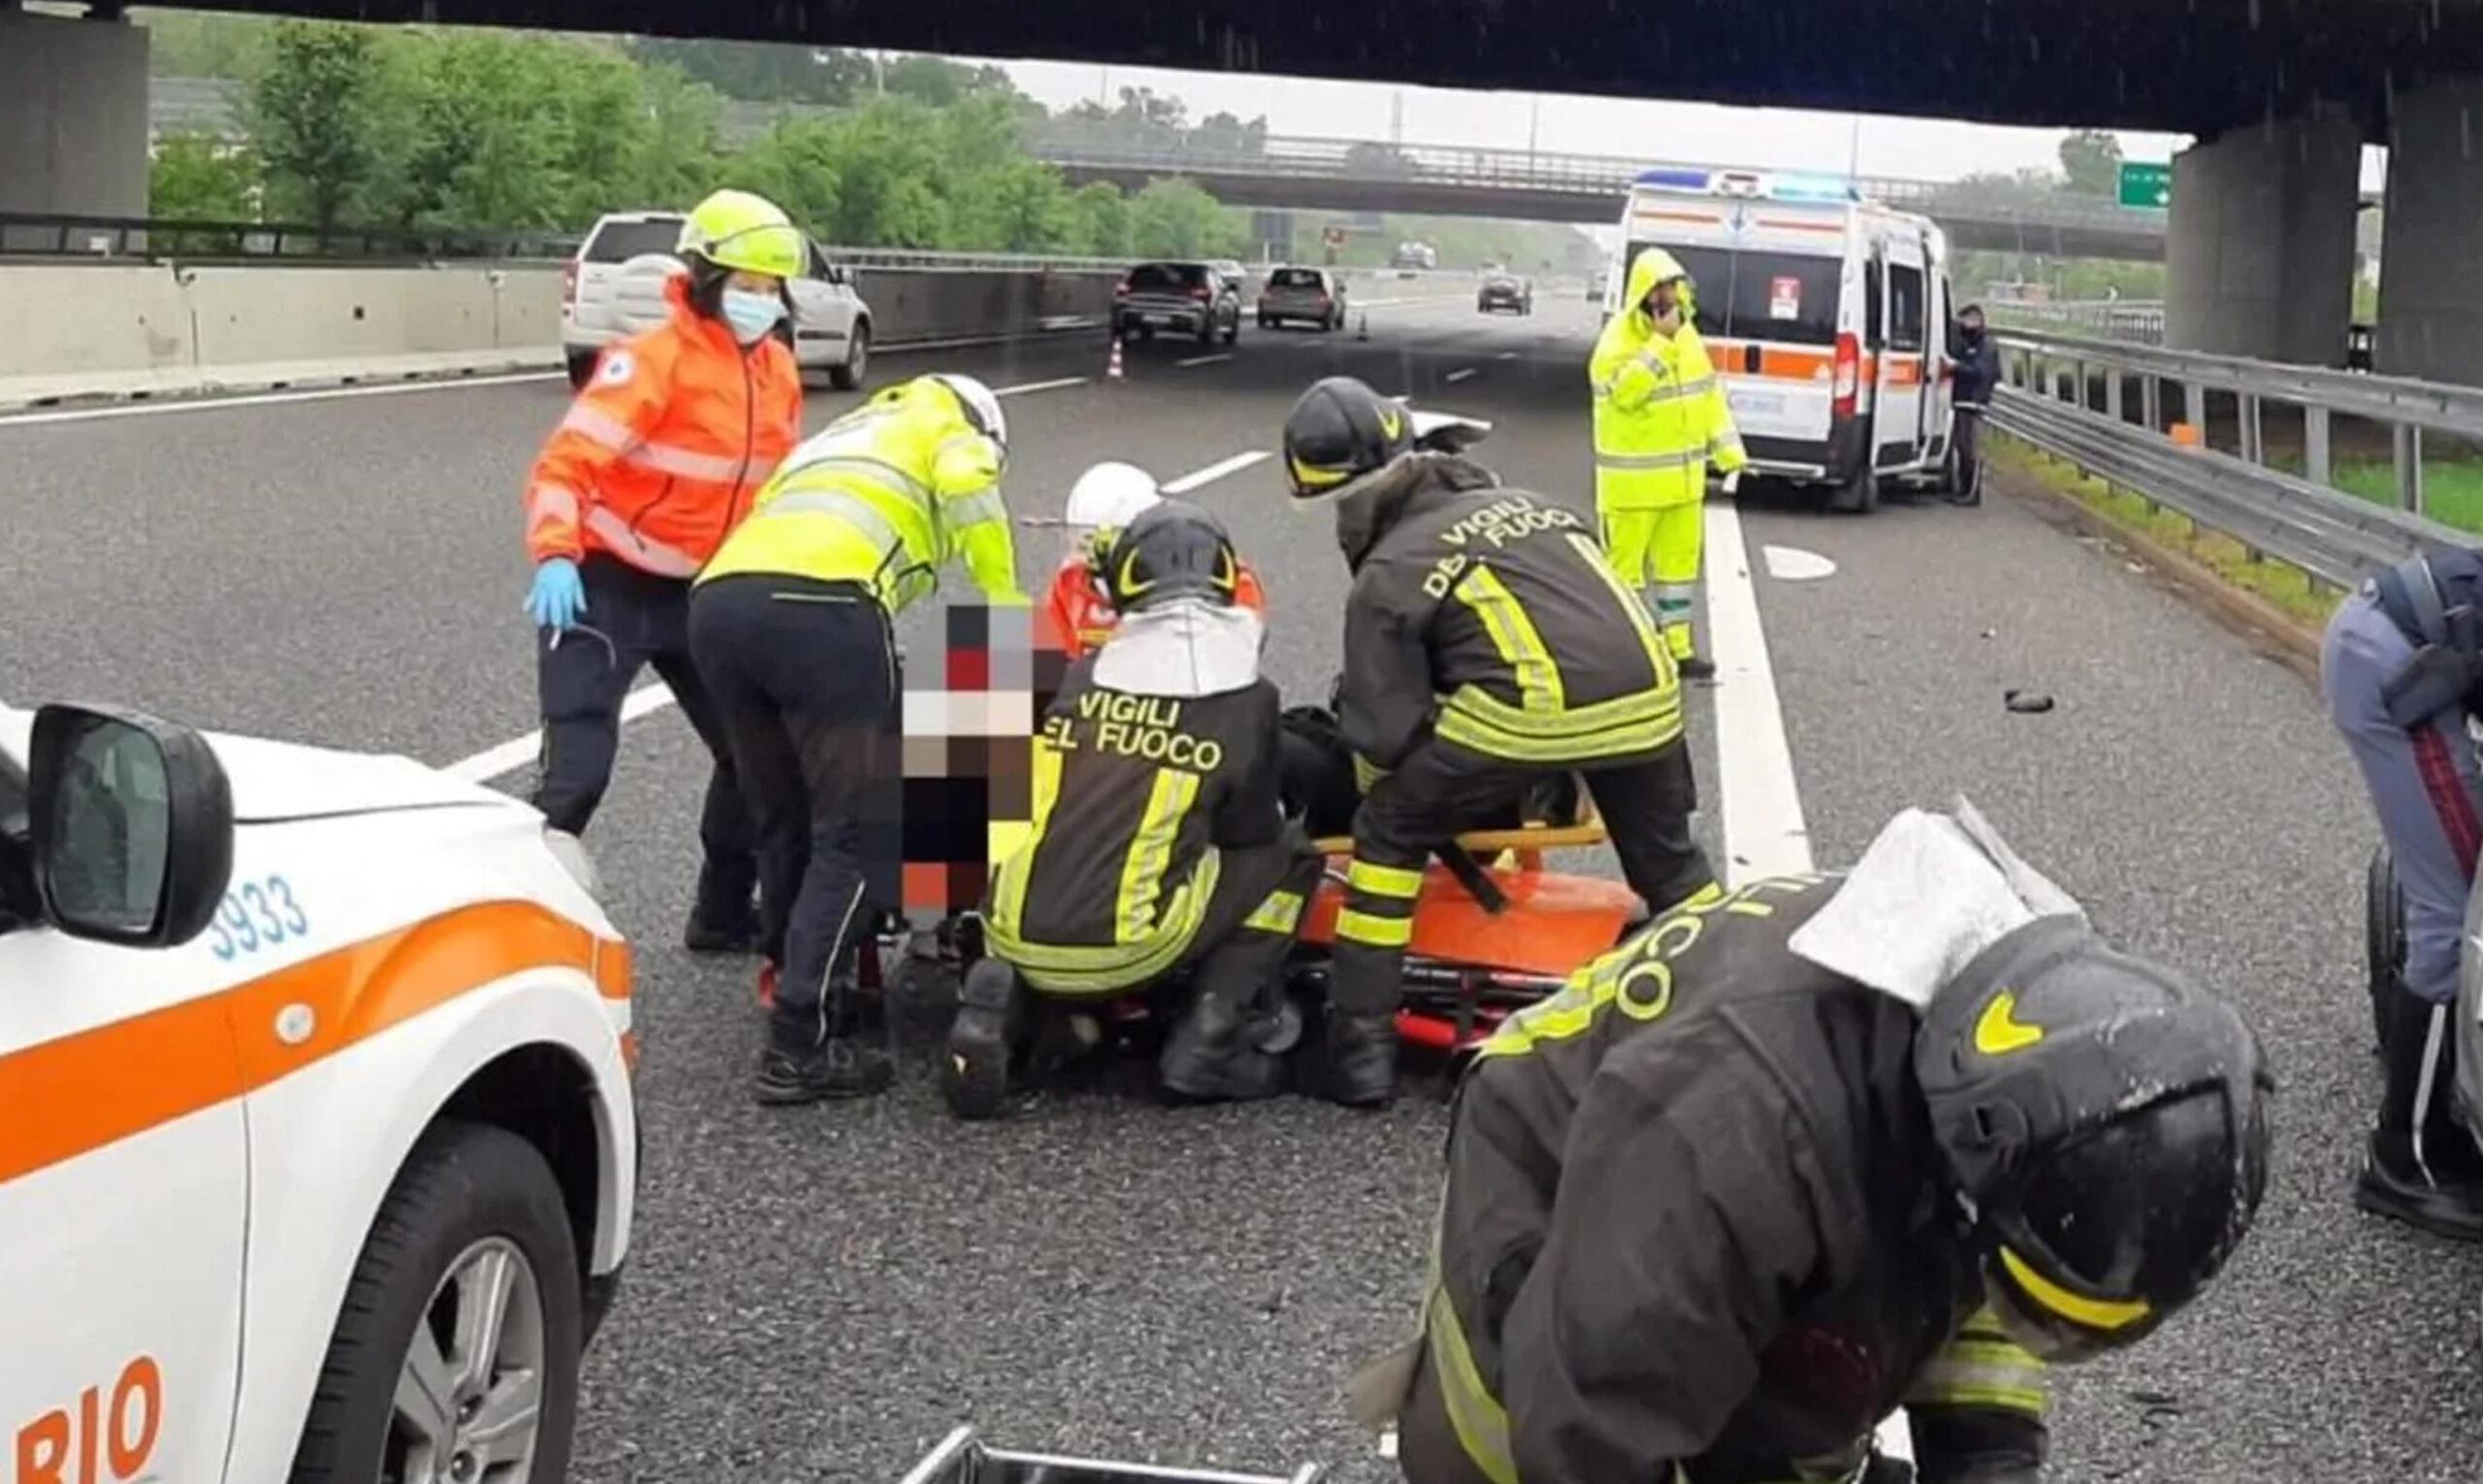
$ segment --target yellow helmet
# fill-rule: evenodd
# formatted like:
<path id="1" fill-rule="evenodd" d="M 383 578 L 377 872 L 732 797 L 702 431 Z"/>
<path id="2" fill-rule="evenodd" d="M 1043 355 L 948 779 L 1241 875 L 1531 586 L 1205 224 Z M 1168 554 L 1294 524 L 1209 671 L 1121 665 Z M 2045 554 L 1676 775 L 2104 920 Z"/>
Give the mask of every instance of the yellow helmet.
<path id="1" fill-rule="evenodd" d="M 807 263 L 807 242 L 783 210 L 758 195 L 727 188 L 711 194 L 691 212 L 685 222 L 676 248 L 682 255 L 697 255 L 722 268 L 790 278 L 800 276 Z"/>

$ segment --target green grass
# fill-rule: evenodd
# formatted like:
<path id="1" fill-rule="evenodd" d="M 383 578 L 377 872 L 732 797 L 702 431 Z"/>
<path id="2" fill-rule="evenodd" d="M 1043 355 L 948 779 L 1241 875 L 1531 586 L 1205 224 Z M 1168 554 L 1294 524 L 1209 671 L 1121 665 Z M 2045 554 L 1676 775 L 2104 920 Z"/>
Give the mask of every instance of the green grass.
<path id="1" fill-rule="evenodd" d="M 2322 626 L 2343 595 L 2286 563 L 2256 557 L 2234 538 L 2198 527 L 2182 514 L 2153 504 L 2138 494 L 2110 485 L 2008 436 L 1995 433 L 1985 439 L 1985 456 L 1993 465 L 2032 478 L 2078 500 L 2109 521 L 2202 565 L 2229 585 L 2253 594 L 2290 617 L 2312 627 Z M 2483 469 L 2478 469 L 2475 514 L 2483 518 Z M 2389 488 L 2386 465 L 2381 466 L 2383 488 Z"/>
<path id="2" fill-rule="evenodd" d="M 2424 465 L 2425 513 L 2434 520 L 2459 530 L 2483 533 L 2483 463 L 2460 459 L 2426 459 Z M 2332 485 L 2339 491 L 2379 505 L 2397 506 L 2394 464 L 2385 459 L 2344 459 L 2332 466 Z M 2306 461 L 2299 453 L 2289 451 L 2270 455 L 2268 467 L 2298 476 L 2306 474 Z"/>

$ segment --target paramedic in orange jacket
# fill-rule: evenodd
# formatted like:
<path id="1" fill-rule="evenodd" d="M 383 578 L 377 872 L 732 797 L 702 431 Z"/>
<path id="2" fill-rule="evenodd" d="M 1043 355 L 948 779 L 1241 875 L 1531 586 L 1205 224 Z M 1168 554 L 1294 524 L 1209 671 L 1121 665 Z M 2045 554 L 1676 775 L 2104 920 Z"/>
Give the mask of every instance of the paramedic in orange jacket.
<path id="1" fill-rule="evenodd" d="M 806 240 L 776 206 L 746 192 L 718 191 L 688 216 L 677 250 L 689 269 L 666 283 L 667 322 L 610 345 L 534 466 L 525 499 L 527 545 L 535 571 L 526 605 L 536 626 L 543 746 L 535 804 L 553 827 L 582 834 L 610 782 L 624 700 L 641 670 L 651 665 L 672 693 L 714 759 L 699 827 L 705 857 L 684 943 L 694 952 L 748 952 L 758 944 L 753 831 L 731 766 L 726 735 L 691 660 L 686 622 L 692 579 L 749 508 L 753 496 L 798 439 L 803 397 L 795 359 L 775 330 L 790 310 L 785 282 L 803 267 Z"/>
<path id="2" fill-rule="evenodd" d="M 1091 567 L 1092 546 L 1099 532 L 1123 529 L 1140 513 L 1164 499 L 1155 478 L 1144 468 L 1119 461 L 1095 464 L 1073 485 L 1064 513 L 1065 537 L 1063 555 L 1041 612 L 1043 629 L 1038 640 L 1074 661 L 1101 646 L 1118 620 Z M 1246 561 L 1241 563 L 1236 604 L 1265 619 L 1266 597 L 1256 572 Z"/>

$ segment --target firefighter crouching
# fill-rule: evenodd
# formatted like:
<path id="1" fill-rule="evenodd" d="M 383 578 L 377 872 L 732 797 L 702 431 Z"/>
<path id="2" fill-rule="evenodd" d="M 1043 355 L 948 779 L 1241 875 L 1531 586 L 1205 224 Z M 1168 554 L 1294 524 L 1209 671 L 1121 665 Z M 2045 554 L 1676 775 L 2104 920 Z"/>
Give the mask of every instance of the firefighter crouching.
<path id="1" fill-rule="evenodd" d="M 1713 872 L 1689 831 L 1696 795 L 1674 665 L 1643 602 L 1617 578 L 1587 524 L 1571 512 L 1500 486 L 1493 473 L 1457 455 L 1414 450 L 1408 410 L 1350 377 L 1318 381 L 1294 405 L 1282 433 L 1290 492 L 1296 504 L 1334 502 L 1338 536 L 1354 580 L 1347 601 L 1338 722 L 1369 787 L 1353 823 L 1354 855 L 1336 933 L 1322 1091 L 1342 1104 L 1382 1105 L 1395 1095 L 1397 1041 L 1394 1023 L 1415 902 L 1429 856 L 1462 830 L 1500 815 L 1552 772 L 1582 771 L 1632 888 L 1658 913 L 1715 887 Z"/>
<path id="2" fill-rule="evenodd" d="M 2107 948 L 2065 894 L 2019 862 L 1962 801 L 1955 817 L 1901 814 L 1849 876 L 1772 879 L 1673 913 L 1580 972 L 1561 994 L 1514 1016 L 1478 1052 L 1458 1102 L 1421 1338 L 1355 1377 L 1354 1406 L 1366 1427 L 1398 1419 L 1402 1468 L 1411 1484 L 1633 1480 L 1723 1484 L 1866 1478 L 1875 1425 L 1906 1407 L 1921 1484 L 2034 1484 L 2047 1450 L 2045 1364 L 2085 1359 L 2147 1336 L 2214 1278 L 2252 1222 L 2267 1178 L 2269 1080 L 2255 1037 L 2236 1013 L 2170 969 Z"/>
<path id="3" fill-rule="evenodd" d="M 1670 653 L 1687 678 L 1705 679 L 1716 673 L 1713 660 L 1693 654 L 1693 622 L 1701 561 L 1706 469 L 1711 459 L 1724 473 L 1729 494 L 1748 461 L 1723 387 L 1693 322 L 1693 284 L 1678 261 L 1661 248 L 1649 247 L 1630 263 L 1621 311 L 1607 323 L 1591 357 L 1597 511 L 1614 569 L 1633 592 L 1653 581 L 1656 610 Z"/>
<path id="4" fill-rule="evenodd" d="M 1035 740 L 1031 830 L 993 875 L 984 914 L 987 957 L 966 975 L 945 1072 L 951 1107 L 971 1117 L 997 1112 L 1023 1019 L 1019 982 L 1048 996 L 1106 1000 L 1134 994 L 1179 969 L 1195 967 L 1194 1000 L 1166 1042 L 1158 1071 L 1168 1092 L 1195 1100 L 1265 1098 L 1282 1090 L 1282 1063 L 1255 1044 L 1254 1011 L 1268 1008 L 1324 862 L 1281 812 L 1277 772 L 1279 694 L 1258 671 L 1264 630 L 1256 614 L 1237 603 L 1240 565 L 1231 541 L 1209 514 L 1182 501 L 1159 500 L 1109 536 L 1097 563 L 1117 620 L 1101 649 L 1071 665 Z"/>
<path id="5" fill-rule="evenodd" d="M 1008 437 L 1005 414 L 991 390 L 971 376 L 933 373 L 884 390 L 794 450 L 699 576 L 689 614 L 692 651 L 721 708 L 741 783 L 758 822 L 764 948 L 760 996 L 772 1010 L 756 1093 L 766 1104 L 876 1094 L 890 1084 L 895 1070 L 881 998 L 857 988 L 855 950 L 884 913 L 898 910 L 900 686 L 891 617 L 937 589 L 939 567 L 959 557 L 989 602 L 1022 607 L 1012 533 L 1000 493 Z"/>

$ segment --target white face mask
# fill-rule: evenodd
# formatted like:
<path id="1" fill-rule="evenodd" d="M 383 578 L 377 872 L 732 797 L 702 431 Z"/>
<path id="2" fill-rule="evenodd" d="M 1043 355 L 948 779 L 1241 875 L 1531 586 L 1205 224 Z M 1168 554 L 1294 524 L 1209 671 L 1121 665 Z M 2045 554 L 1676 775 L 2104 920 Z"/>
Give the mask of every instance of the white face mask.
<path id="1" fill-rule="evenodd" d="M 725 317 L 739 340 L 745 344 L 755 343 L 776 326 L 785 311 L 782 300 L 774 295 L 757 294 L 735 289 L 726 289 L 722 305 Z"/>

